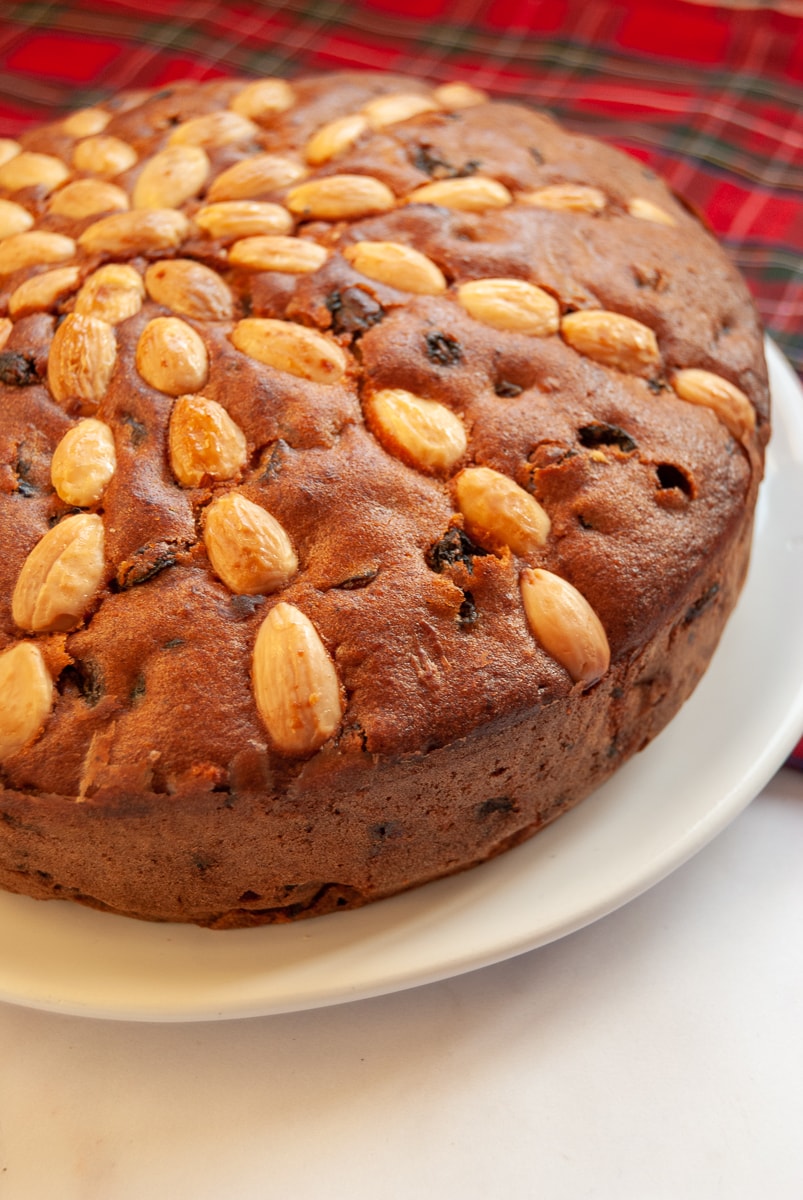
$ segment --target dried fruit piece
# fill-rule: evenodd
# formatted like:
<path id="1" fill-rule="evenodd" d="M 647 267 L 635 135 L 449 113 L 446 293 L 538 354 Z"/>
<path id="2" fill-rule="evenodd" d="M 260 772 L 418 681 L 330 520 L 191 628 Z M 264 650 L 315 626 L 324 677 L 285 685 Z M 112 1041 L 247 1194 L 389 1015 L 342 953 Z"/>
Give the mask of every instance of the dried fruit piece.
<path id="1" fill-rule="evenodd" d="M 565 183 L 551 185 L 517 195 L 519 201 L 532 206 L 555 210 L 565 210 L 577 212 L 598 212 L 603 210 L 607 203 L 605 194 L 598 188 L 586 185 Z"/>
<path id="2" fill-rule="evenodd" d="M 466 212 L 479 213 L 508 206 L 514 201 L 509 190 L 501 183 L 493 179 L 477 175 L 441 180 L 421 186 L 407 196 L 404 202 L 438 205 L 449 209 Z"/>
<path id="3" fill-rule="evenodd" d="M 69 217 L 78 220 L 105 212 L 124 211 L 129 208 L 129 200 L 126 192 L 116 185 L 104 180 L 92 179 L 80 179 L 68 184 L 53 195 L 49 202 L 48 210 L 52 213 Z"/>
<path id="4" fill-rule="evenodd" d="M 369 127 L 368 118 L 361 113 L 353 113 L 333 120 L 320 127 L 307 143 L 304 151 L 307 162 L 315 166 L 321 165 L 351 149 L 358 139 Z"/>
<path id="5" fill-rule="evenodd" d="M 674 373 L 671 383 L 678 396 L 685 401 L 711 408 L 737 439 L 744 440 L 755 427 L 755 411 L 746 394 L 728 380 L 714 373 L 696 368 L 687 368 Z"/>
<path id="6" fill-rule="evenodd" d="M 32 230 L 10 235 L 0 245 L 0 274 L 9 274 L 26 268 L 60 262 L 70 258 L 75 254 L 76 246 L 74 240 L 61 234 L 38 230 Z"/>
<path id="7" fill-rule="evenodd" d="M 43 536 L 25 560 L 12 596 L 12 613 L 14 621 L 20 628 L 33 632 L 67 631 L 80 624 L 91 601 L 101 585 L 105 568 L 104 555 L 104 528 L 102 518 L 95 514 L 79 514 L 66 518 Z"/>
<path id="8" fill-rule="evenodd" d="M 168 147 L 148 160 L 137 178 L 132 197 L 134 209 L 178 208 L 201 190 L 209 175 L 210 165 L 207 155 L 201 147 L 192 145 L 177 145 Z"/>
<path id="9" fill-rule="evenodd" d="M 311 621 L 295 606 L 280 601 L 268 614 L 260 627 L 253 653 L 252 681 L 256 705 L 272 741 L 280 752 L 290 755 L 306 755 L 319 748 L 338 729 L 343 711 L 337 674 L 333 663 Z"/>
<path id="10" fill-rule="evenodd" d="M 551 528 L 549 516 L 540 504 L 531 495 L 502 473 L 483 467 L 472 467 L 461 471 L 455 481 L 458 506 L 464 517 L 469 534 L 482 545 L 508 546 L 515 554 L 526 556 L 545 544 Z"/>
<path id="11" fill-rule="evenodd" d="M 293 274 L 310 273 L 319 269 L 328 258 L 329 252 L 319 244 L 303 238 L 275 236 L 259 236 L 239 240 L 230 248 L 229 261 L 231 265 L 259 271 L 275 271 Z"/>
<path id="12" fill-rule="evenodd" d="M 9 313 L 16 318 L 35 312 L 49 311 L 60 299 L 77 289 L 80 278 L 80 268 L 76 266 L 59 268 L 30 277 L 15 289 L 8 301 Z"/>
<path id="13" fill-rule="evenodd" d="M 660 362 L 660 353 L 654 331 L 636 320 L 618 313 L 602 310 L 582 310 L 563 317 L 561 324 L 561 332 L 565 340 L 578 352 L 608 366 L 639 375 L 651 375 Z"/>
<path id="14" fill-rule="evenodd" d="M 34 218 L 23 206 L 8 200 L 0 200 L 0 239 L 29 230 L 34 223 Z"/>
<path id="15" fill-rule="evenodd" d="M 209 365 L 206 347 L 198 333 L 184 321 L 175 317 L 158 317 L 148 322 L 138 340 L 136 351 L 136 367 L 142 378 L 152 387 L 173 396 L 199 391 L 205 384 L 208 377 Z"/>
<path id="16" fill-rule="evenodd" d="M 315 330 L 287 321 L 263 318 L 247 318 L 236 325 L 232 334 L 232 342 L 238 350 L 267 365 L 311 381 L 327 384 L 337 383 L 344 376 L 347 366 L 347 356 L 337 344 Z"/>
<path id="17" fill-rule="evenodd" d="M 230 108 L 240 115 L 253 120 L 263 120 L 287 110 L 295 103 L 295 97 L 293 89 L 285 80 L 277 78 L 263 78 L 249 83 L 239 91 L 230 103 Z"/>
<path id="18" fill-rule="evenodd" d="M 87 316 L 94 316 L 114 325 L 135 315 L 140 311 L 145 293 L 144 283 L 138 271 L 133 267 L 126 264 L 108 264 L 101 267 L 86 279 L 76 298 L 74 312 Z"/>
<path id="19" fill-rule="evenodd" d="M 67 316 L 57 330 L 50 348 L 48 360 L 48 383 L 53 396 L 62 406 L 69 407 L 77 401 L 82 412 L 92 413 L 103 398 L 109 385 L 116 361 L 116 339 L 112 326 L 102 319 L 73 312 Z"/>
<path id="20" fill-rule="evenodd" d="M 435 99 L 440 106 L 448 110 L 456 110 L 474 106 L 485 102 L 489 99 L 487 93 L 468 84 L 461 82 L 452 82 L 436 87 L 433 94 Z"/>
<path id="21" fill-rule="evenodd" d="M 298 570 L 298 561 L 287 533 L 278 521 L 263 508 L 236 492 L 229 492 L 213 501 L 207 510 L 204 528 L 204 542 L 214 571 L 232 592 L 243 595 L 270 594 L 283 587 Z"/>
<path id="22" fill-rule="evenodd" d="M 563 666 L 574 681 L 588 687 L 604 675 L 610 664 L 610 649 L 605 631 L 596 613 L 582 594 L 565 579 L 546 570 L 535 568 L 522 571 L 520 586 L 526 618 L 532 633 L 548 654 Z"/>
<path id="23" fill-rule="evenodd" d="M 4 761 L 31 741 L 41 730 L 52 707 L 54 695 L 53 682 L 39 647 L 31 642 L 17 642 L 0 655 L 0 761 Z"/>
<path id="24" fill-rule="evenodd" d="M 58 495 L 65 503 L 78 507 L 88 507 L 98 502 L 116 470 L 116 455 L 113 435 L 108 425 L 94 418 L 87 418 L 80 421 L 65 434 L 55 449 L 51 462 L 51 480 Z"/>
<path id="25" fill-rule="evenodd" d="M 209 202 L 251 199 L 289 186 L 305 176 L 307 172 L 303 164 L 296 160 L 275 154 L 262 154 L 244 159 L 225 170 L 214 180 L 208 191 Z"/>
<path id="26" fill-rule="evenodd" d="M 53 156 L 23 150 L 0 165 L 0 187 L 12 191 L 16 191 L 31 187 L 39 187 L 48 192 L 56 188 L 68 178 L 70 173 L 69 169 L 62 160 Z"/>
<path id="27" fill-rule="evenodd" d="M 137 162 L 137 154 L 132 146 L 117 137 L 101 135 L 87 138 L 77 143 L 73 151 L 72 159 L 74 167 L 78 170 L 106 177 L 113 177 L 132 167 Z"/>
<path id="28" fill-rule="evenodd" d="M 230 320 L 234 310 L 234 300 L 228 287 L 216 271 L 190 259 L 174 259 L 152 264 L 146 269 L 145 283 L 149 296 L 156 302 L 182 315 L 198 320 Z"/>
<path id="29" fill-rule="evenodd" d="M 102 218 L 88 227 L 78 238 L 78 245 L 89 254 L 108 254 L 120 257 L 130 257 L 151 252 L 175 249 L 189 232 L 189 223 L 183 213 L 170 209 L 121 212 Z"/>
<path id="30" fill-rule="evenodd" d="M 62 123 L 62 130 L 70 136 L 77 138 L 84 138 L 101 133 L 107 127 L 112 115 L 99 108 L 90 107 L 77 110 L 70 114 Z"/>
<path id="31" fill-rule="evenodd" d="M 210 237 L 228 242 L 255 235 L 282 235 L 291 231 L 293 223 L 289 212 L 278 204 L 243 200 L 215 203 L 202 208 L 195 214 L 195 223 Z"/>
<path id="32" fill-rule="evenodd" d="M 7 138 L 0 138 L 0 166 L 4 164 L 21 153 L 22 147 L 17 141 Z"/>
<path id="33" fill-rule="evenodd" d="M 225 110 L 220 110 L 190 119 L 177 126 L 170 135 L 168 142 L 170 146 L 183 145 L 219 147 L 239 142 L 251 141 L 259 132 L 258 127 L 246 117 L 236 112 Z"/>
<path id="34" fill-rule="evenodd" d="M 416 93 L 392 93 L 379 96 L 365 104 L 361 112 L 366 116 L 371 127 L 376 130 L 404 121 L 427 112 L 438 111 L 439 103 L 431 97 Z"/>
<path id="35" fill-rule="evenodd" d="M 395 197 L 388 186 L 374 177 L 354 174 L 339 174 L 310 181 L 299 185 L 289 191 L 286 200 L 288 210 L 304 219 L 341 220 L 366 216 L 391 210 L 395 207 Z"/>
<path id="36" fill-rule="evenodd" d="M 188 394 L 177 398 L 171 413 L 168 442 L 171 467 L 176 478 L 184 487 L 198 487 L 204 480 L 217 481 L 234 479 L 239 475 L 247 460 L 247 445 L 244 433 L 219 403 L 202 395 Z"/>
<path id="37" fill-rule="evenodd" d="M 630 215 L 638 219 L 668 226 L 674 226 L 678 223 L 671 214 L 653 202 L 641 197 L 634 197 L 628 203 L 627 210 Z"/>
<path id="38" fill-rule="evenodd" d="M 448 471 L 465 454 L 467 447 L 467 435 L 462 421 L 455 413 L 438 402 L 421 397 L 402 389 L 384 389 L 367 398 L 365 402 L 366 414 L 369 426 L 388 451 L 419 470 L 435 474 Z"/>
<path id="39" fill-rule="evenodd" d="M 363 241 L 344 248 L 343 255 L 361 274 L 399 289 L 417 294 L 440 294 L 446 290 L 447 284 L 444 275 L 435 263 L 419 251 L 400 243 Z"/>
<path id="40" fill-rule="evenodd" d="M 560 326 L 560 311 L 558 303 L 553 296 L 541 288 L 522 280 L 511 278 L 492 278 L 471 281 L 460 286 L 457 293 L 458 302 L 472 317 L 496 329 L 513 331 L 536 336 L 546 336 L 557 332 Z"/>

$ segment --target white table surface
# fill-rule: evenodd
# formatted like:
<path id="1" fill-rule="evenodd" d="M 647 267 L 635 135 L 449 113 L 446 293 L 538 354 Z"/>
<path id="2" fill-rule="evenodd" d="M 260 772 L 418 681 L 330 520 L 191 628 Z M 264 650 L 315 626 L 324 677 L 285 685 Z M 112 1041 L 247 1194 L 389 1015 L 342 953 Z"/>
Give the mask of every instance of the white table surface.
<path id="1" fill-rule="evenodd" d="M 605 919 L 561 941 L 498 965 L 427 987 L 336 1007 L 265 1018 L 182 1025 L 118 1023 L 63 1016 L 0 1004 L 0 1197 L 4 1200 L 265 1200 L 405 1200 L 409 1197 L 571 1200 L 801 1200 L 803 1184 L 803 775 L 783 769 L 744 813 L 717 839 L 660 885 Z"/>

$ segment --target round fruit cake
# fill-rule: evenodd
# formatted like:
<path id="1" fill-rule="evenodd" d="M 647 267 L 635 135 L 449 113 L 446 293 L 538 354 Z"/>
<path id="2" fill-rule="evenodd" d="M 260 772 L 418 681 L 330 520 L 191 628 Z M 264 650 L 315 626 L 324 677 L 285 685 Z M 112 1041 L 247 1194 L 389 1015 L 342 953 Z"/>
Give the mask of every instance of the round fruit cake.
<path id="1" fill-rule="evenodd" d="M 62 897 L 133 916 L 227 928 L 296 918 L 363 904 L 482 862 L 530 836 L 589 793 L 668 722 L 703 674 L 744 579 L 770 413 L 761 332 L 746 286 L 698 221 L 643 164 L 520 105 L 495 102 L 461 82 L 434 87 L 390 75 L 349 73 L 315 78 L 212 81 L 125 95 L 0 144 L 0 886 L 38 898 Z"/>

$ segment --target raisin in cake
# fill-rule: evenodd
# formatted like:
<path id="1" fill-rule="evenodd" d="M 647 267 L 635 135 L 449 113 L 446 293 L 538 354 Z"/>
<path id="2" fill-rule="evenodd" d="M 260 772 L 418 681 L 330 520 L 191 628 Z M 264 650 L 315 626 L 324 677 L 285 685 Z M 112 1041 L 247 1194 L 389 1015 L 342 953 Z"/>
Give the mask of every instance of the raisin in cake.
<path id="1" fill-rule="evenodd" d="M 134 916 L 232 928 L 352 907 L 477 864 L 530 836 L 587 794 L 665 726 L 703 674 L 744 578 L 770 414 L 760 329 L 746 287 L 699 221 L 639 162 L 519 105 L 495 102 L 462 83 L 433 87 L 388 75 L 354 73 L 307 79 L 195 83 L 121 97 L 0 144 L 0 638 L 0 886 L 39 898 L 63 897 Z"/>

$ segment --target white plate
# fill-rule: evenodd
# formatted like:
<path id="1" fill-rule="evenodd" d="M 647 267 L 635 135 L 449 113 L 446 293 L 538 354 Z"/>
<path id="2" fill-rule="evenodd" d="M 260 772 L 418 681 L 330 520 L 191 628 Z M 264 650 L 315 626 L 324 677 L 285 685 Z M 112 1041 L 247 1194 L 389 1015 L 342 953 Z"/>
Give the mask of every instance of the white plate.
<path id="1" fill-rule="evenodd" d="M 656 883 L 701 848 L 750 802 L 779 766 L 803 730 L 803 622 L 799 616 L 803 586 L 803 390 L 776 347 L 768 345 L 776 426 L 757 518 L 757 534 L 749 580 L 710 669 L 690 701 L 662 735 L 584 803 L 529 842 L 483 866 L 366 908 L 279 927 L 223 932 L 139 922 L 60 903 L 44 903 L 0 892 L 0 999 L 48 1010 L 119 1019 L 179 1021 L 238 1017 L 305 1009 L 390 992 L 462 973 L 546 944 L 603 916 Z"/>

